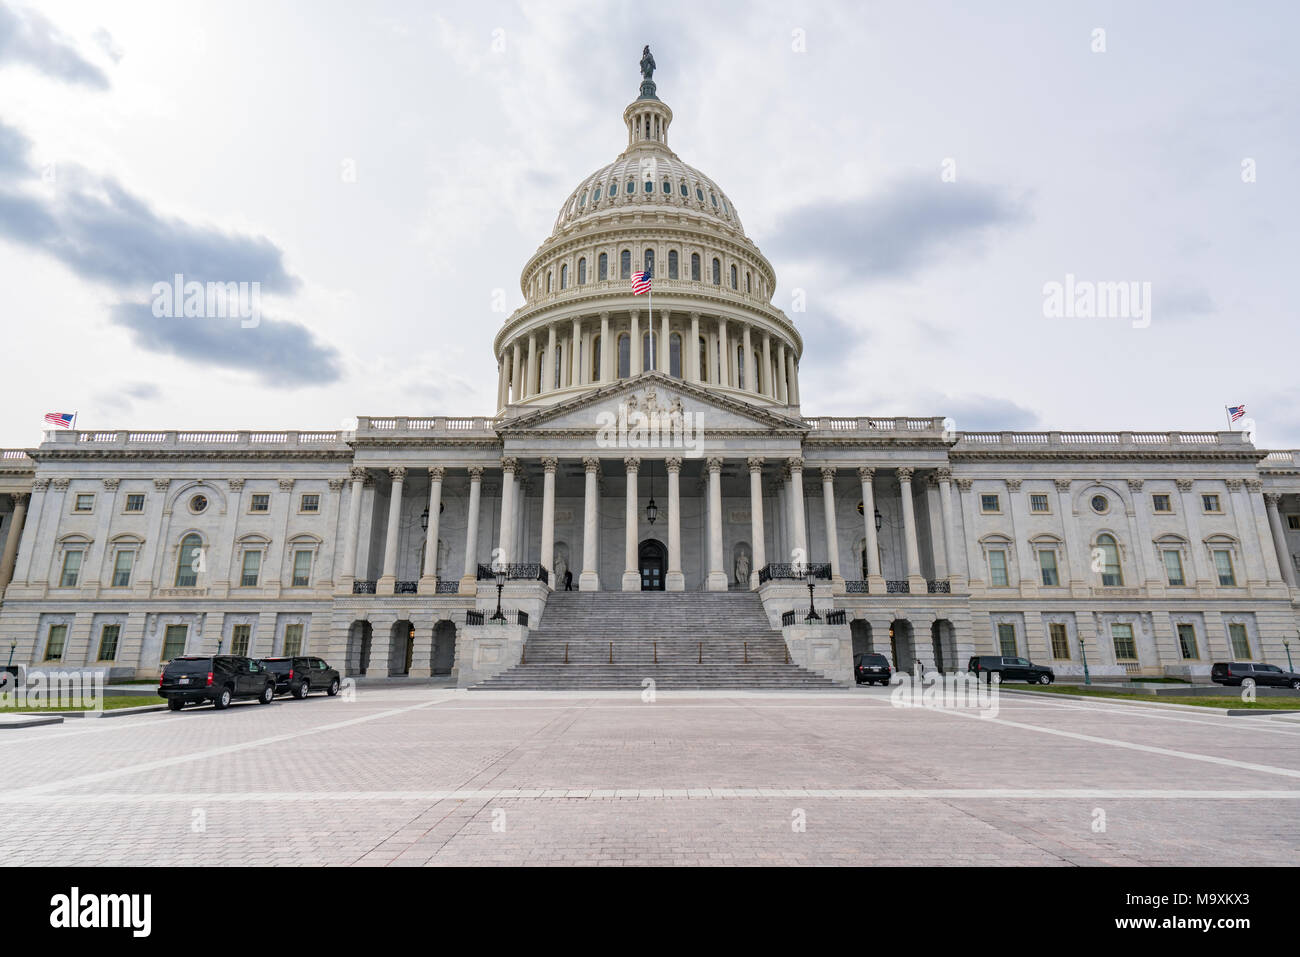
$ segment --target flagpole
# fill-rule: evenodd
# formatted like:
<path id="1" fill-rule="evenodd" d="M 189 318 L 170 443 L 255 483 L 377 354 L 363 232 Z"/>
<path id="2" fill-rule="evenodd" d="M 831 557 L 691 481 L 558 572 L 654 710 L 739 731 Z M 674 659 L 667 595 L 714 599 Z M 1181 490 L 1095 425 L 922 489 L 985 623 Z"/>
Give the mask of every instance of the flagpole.
<path id="1" fill-rule="evenodd" d="M 1231 413 L 1230 412 L 1230 407 L 1225 406 L 1225 415 L 1227 418 L 1229 427 L 1229 431 L 1235 431 L 1232 425 Z"/>

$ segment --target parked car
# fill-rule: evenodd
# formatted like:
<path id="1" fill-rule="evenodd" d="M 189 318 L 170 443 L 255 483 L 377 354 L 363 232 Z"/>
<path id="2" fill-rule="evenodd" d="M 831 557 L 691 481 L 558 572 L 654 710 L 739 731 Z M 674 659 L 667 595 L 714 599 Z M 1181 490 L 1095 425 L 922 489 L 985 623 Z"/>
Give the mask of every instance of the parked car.
<path id="1" fill-rule="evenodd" d="M 1300 674 L 1284 670 L 1275 665 L 1247 662 L 1217 662 L 1212 665 L 1211 680 L 1224 686 L 1248 686 L 1253 685 L 1279 687 L 1289 687 L 1300 691 Z"/>
<path id="2" fill-rule="evenodd" d="M 294 656 L 266 658 L 262 662 L 274 677 L 276 694 L 291 694 L 296 698 L 304 698 L 313 690 L 325 691 L 330 696 L 336 695 L 340 688 L 340 677 L 339 672 L 317 657 Z"/>
<path id="3" fill-rule="evenodd" d="M 1000 681 L 1023 680 L 1043 685 L 1051 684 L 1055 678 L 1054 671 L 1050 667 L 1034 664 L 1027 659 L 1021 657 L 1005 656 L 977 655 L 970 658 L 968 664 L 968 671 L 979 676 L 997 674 Z"/>
<path id="4" fill-rule="evenodd" d="M 249 657 L 230 655 L 210 656 L 183 656 L 172 659 L 165 666 L 159 682 L 158 694 L 167 701 L 170 709 L 176 712 L 188 704 L 211 702 L 216 709 L 224 709 L 236 698 L 254 698 L 262 704 L 269 704 L 273 699 L 275 691 L 274 678 L 261 663 Z"/>
<path id="5" fill-rule="evenodd" d="M 872 684 L 878 682 L 883 685 L 889 684 L 891 677 L 892 669 L 885 655 L 878 653 L 865 653 L 855 656 L 854 663 L 855 682 L 859 684 L 866 683 Z"/>

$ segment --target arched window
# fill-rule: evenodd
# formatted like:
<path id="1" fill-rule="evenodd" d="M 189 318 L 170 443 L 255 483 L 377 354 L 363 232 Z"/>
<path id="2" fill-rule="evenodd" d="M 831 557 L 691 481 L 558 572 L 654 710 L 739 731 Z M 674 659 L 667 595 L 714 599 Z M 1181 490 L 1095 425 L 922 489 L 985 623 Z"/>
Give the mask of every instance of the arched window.
<path id="1" fill-rule="evenodd" d="M 647 248 L 644 252 L 644 270 L 654 274 L 655 254 L 653 248 Z"/>
<path id="2" fill-rule="evenodd" d="M 598 202 L 601 197 L 601 187 L 598 185 L 595 189 L 593 195 L 593 203 Z"/>
<path id="3" fill-rule="evenodd" d="M 713 191 L 710 191 L 710 199 L 714 207 L 717 208 L 718 204 L 717 198 Z"/>
<path id="4" fill-rule="evenodd" d="M 757 392 L 761 394 L 764 392 L 762 378 L 762 374 L 763 368 L 758 350 L 754 350 L 752 355 L 753 383 L 753 391 Z"/>
<path id="5" fill-rule="evenodd" d="M 746 293 L 748 294 L 752 293 L 752 282 L 751 273 L 747 271 L 746 273 L 745 280 Z"/>
<path id="6" fill-rule="evenodd" d="M 738 289 L 738 274 L 737 267 L 733 264 L 730 268 L 730 283 L 732 289 Z"/>
<path id="7" fill-rule="evenodd" d="M 577 281 L 579 285 L 585 284 L 587 280 L 587 262 L 584 256 L 578 260 Z"/>
<path id="8" fill-rule="evenodd" d="M 737 363 L 736 370 L 737 389 L 745 389 L 745 358 L 743 345 L 737 346 L 736 359 Z"/>
<path id="9" fill-rule="evenodd" d="M 1102 569 L 1102 585 L 1107 586 L 1123 586 L 1123 576 L 1118 547 L 1114 538 L 1108 534 L 1100 534 L 1095 542 L 1100 554 Z"/>
<path id="10" fill-rule="evenodd" d="M 608 254 L 602 252 L 598 258 L 598 273 L 597 280 L 603 281 L 608 279 Z"/>
<path id="11" fill-rule="evenodd" d="M 635 180 L 630 178 L 626 181 L 625 188 L 625 193 L 632 196 L 635 192 Z"/>
<path id="12" fill-rule="evenodd" d="M 618 343 L 618 378 L 627 378 L 630 374 L 630 337 L 627 333 L 619 334 Z"/>
<path id="13" fill-rule="evenodd" d="M 662 190 L 665 195 L 671 194 L 671 184 L 670 180 L 666 179 L 662 181 Z"/>
<path id="14" fill-rule="evenodd" d="M 641 369 L 647 371 L 655 368 L 655 359 L 654 338 L 651 331 L 646 331 L 642 336 L 642 348 Z"/>
<path id="15" fill-rule="evenodd" d="M 677 250 L 670 250 L 668 256 L 668 279 L 679 279 L 679 258 Z"/>
<path id="16" fill-rule="evenodd" d="M 708 356 L 708 346 L 707 339 L 701 335 L 698 346 L 699 352 L 699 369 L 702 380 L 709 381 Z"/>
<path id="17" fill-rule="evenodd" d="M 696 191 L 696 197 L 698 201 L 702 203 L 704 200 L 703 192 L 701 188 L 697 186 Z"/>
<path id="18" fill-rule="evenodd" d="M 590 382 L 598 382 L 601 377 L 601 338 L 599 334 L 594 334 L 592 338 L 591 359 Z"/>
<path id="19" fill-rule="evenodd" d="M 557 344 L 555 350 L 553 388 L 561 388 L 563 384 L 563 373 L 564 365 L 563 358 L 564 348 L 562 344 Z"/>
<path id="20" fill-rule="evenodd" d="M 721 264 L 719 259 L 715 257 L 712 261 L 712 281 L 714 285 L 721 285 Z"/>
<path id="21" fill-rule="evenodd" d="M 680 334 L 674 333 L 670 335 L 669 352 L 669 374 L 674 377 L 682 378 L 682 338 Z"/>
<path id="22" fill-rule="evenodd" d="M 563 290 L 567 288 L 568 282 L 568 263 L 562 264 L 560 274 L 560 289 Z"/>
<path id="23" fill-rule="evenodd" d="M 630 279 L 631 275 L 631 255 L 630 250 L 625 249 L 620 254 L 620 279 Z"/>
<path id="24" fill-rule="evenodd" d="M 546 284 L 545 289 L 546 293 L 550 293 L 552 284 L 552 273 L 548 272 L 546 275 Z"/>
<path id="25" fill-rule="evenodd" d="M 692 253 L 691 258 L 691 279 L 694 281 L 701 281 L 701 259 L 699 253 Z"/>
<path id="26" fill-rule="evenodd" d="M 587 198 L 587 191 L 584 191 L 581 195 L 579 202 L 579 208 L 585 207 L 585 205 Z"/>
<path id="27" fill-rule="evenodd" d="M 683 180 L 680 185 L 680 195 L 684 198 L 689 198 L 689 193 L 687 184 Z"/>
<path id="28" fill-rule="evenodd" d="M 646 180 L 644 184 L 644 191 L 647 195 L 653 193 L 654 186 L 652 181 Z"/>
<path id="29" fill-rule="evenodd" d="M 202 540 L 198 534 L 190 533 L 183 538 L 180 547 L 175 578 L 175 587 L 195 587 L 202 562 Z"/>

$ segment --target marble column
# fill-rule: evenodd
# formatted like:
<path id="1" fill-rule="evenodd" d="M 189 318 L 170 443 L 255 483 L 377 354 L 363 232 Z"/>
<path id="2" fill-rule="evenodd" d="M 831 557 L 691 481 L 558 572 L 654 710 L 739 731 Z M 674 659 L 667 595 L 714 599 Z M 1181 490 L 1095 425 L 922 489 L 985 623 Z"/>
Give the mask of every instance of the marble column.
<path id="1" fill-rule="evenodd" d="M 1289 553 L 1285 529 L 1279 510 L 1281 493 L 1269 492 L 1263 495 L 1266 507 L 1269 526 L 1283 581 L 1291 588 L 1297 588 L 1297 583 L 1295 568 Z"/>
<path id="2" fill-rule="evenodd" d="M 530 333 L 528 341 L 527 364 L 525 379 L 525 398 L 535 395 L 538 390 L 537 374 L 538 370 L 537 361 L 536 333 Z"/>
<path id="3" fill-rule="evenodd" d="M 340 593 L 350 594 L 356 577 L 356 569 L 362 496 L 367 472 L 365 468 L 354 467 L 350 468 L 351 488 L 344 544 L 343 563 L 338 583 Z"/>
<path id="4" fill-rule="evenodd" d="M 582 323 L 580 318 L 573 318 L 572 323 L 572 329 L 570 338 L 569 387 L 575 387 L 581 385 L 581 375 L 583 351 L 581 345 L 583 340 L 582 333 Z"/>
<path id="5" fill-rule="evenodd" d="M 521 359 L 521 344 L 517 339 L 513 345 L 512 358 L 512 401 L 518 403 L 522 398 L 524 383 L 524 371 Z"/>
<path id="6" fill-rule="evenodd" d="M 771 336 L 764 332 L 763 336 L 762 361 L 762 377 L 757 380 L 762 386 L 762 394 L 771 398 L 776 398 L 775 384 L 773 380 L 771 341 Z"/>
<path id="7" fill-rule="evenodd" d="M 555 323 L 549 323 L 548 328 L 547 348 L 542 372 L 545 386 L 539 391 L 550 392 L 556 390 L 556 376 L 557 372 L 556 365 L 557 327 Z"/>
<path id="8" fill-rule="evenodd" d="M 786 352 L 785 344 L 781 342 L 777 348 L 778 366 L 777 395 L 780 402 L 784 404 L 789 404 Z"/>
<path id="9" fill-rule="evenodd" d="M 467 526 L 463 573 L 461 579 L 460 594 L 472 594 L 476 593 L 477 571 L 477 546 L 480 518 L 481 482 L 483 467 L 473 466 L 468 469 L 470 483 L 467 510 Z"/>
<path id="10" fill-rule="evenodd" d="M 668 478 L 668 517 L 669 521 L 668 566 L 665 578 L 665 590 L 670 591 L 684 591 L 684 576 L 681 565 L 681 519 L 680 474 L 683 460 L 679 457 L 670 457 L 665 460 Z"/>
<path id="11" fill-rule="evenodd" d="M 600 315 L 601 322 L 599 342 L 600 352 L 600 368 L 599 375 L 601 384 L 610 382 L 613 378 L 611 371 L 616 351 L 616 345 L 611 345 L 610 338 L 610 314 L 603 311 Z"/>
<path id="12" fill-rule="evenodd" d="M 2 599 L 5 589 L 12 580 L 21 537 L 25 523 L 29 493 L 13 493 L 11 497 L 13 502 L 13 512 L 3 552 L 0 556 L 0 599 Z"/>
<path id="13" fill-rule="evenodd" d="M 722 457 L 709 457 L 706 462 L 708 476 L 709 508 L 709 568 L 706 589 L 710 591 L 726 591 L 728 587 L 728 577 L 723 566 L 723 548 L 722 503 L 720 481 L 720 474 L 723 464 Z"/>
<path id="14" fill-rule="evenodd" d="M 430 483 L 429 514 L 425 545 L 424 561 L 421 578 L 417 586 L 419 594 L 435 594 L 439 570 L 437 565 L 442 486 L 445 475 L 445 468 L 435 466 L 429 468 Z"/>
<path id="15" fill-rule="evenodd" d="M 512 555 L 516 526 L 514 511 L 515 489 L 515 482 L 518 460 L 514 458 L 509 457 L 501 459 L 502 477 L 501 509 L 499 525 L 498 544 L 492 563 L 509 564 L 513 561 Z"/>
<path id="16" fill-rule="evenodd" d="M 844 589 L 844 579 L 841 573 L 838 544 L 834 495 L 834 480 L 836 469 L 830 466 L 821 467 L 824 515 L 827 545 L 830 556 L 832 583 L 834 590 L 842 593 Z"/>
<path id="17" fill-rule="evenodd" d="M 792 524 L 792 543 L 790 561 L 795 564 L 803 564 L 812 562 L 808 550 L 806 530 L 803 485 L 803 458 L 793 457 L 787 462 L 791 520 Z"/>
<path id="18" fill-rule="evenodd" d="M 737 385 L 747 392 L 754 393 L 758 391 L 758 379 L 753 356 L 751 333 L 751 327 L 746 323 L 742 330 L 742 351 L 743 363 L 738 363 L 738 372 L 743 369 L 743 383 L 738 379 Z"/>
<path id="19" fill-rule="evenodd" d="M 951 499 L 951 489 L 952 473 L 950 468 L 941 467 L 936 472 L 940 501 L 943 545 L 950 585 L 954 591 L 964 587 L 965 573 L 961 556 L 956 546 Z"/>
<path id="20" fill-rule="evenodd" d="M 683 370 L 689 370 L 688 381 L 697 383 L 701 381 L 701 375 L 702 371 L 699 367 L 699 313 L 690 313 L 690 336 L 689 351 L 684 350 L 683 361 Z"/>
<path id="21" fill-rule="evenodd" d="M 539 561 L 548 571 L 552 579 L 550 583 L 552 588 L 562 587 L 562 582 L 554 581 L 554 522 L 555 500 L 555 479 L 558 461 L 555 457 L 546 457 L 542 459 L 543 473 L 543 493 L 541 531 L 541 541 Z"/>
<path id="22" fill-rule="evenodd" d="M 600 591 L 600 586 L 598 571 L 598 527 L 597 514 L 598 478 L 600 467 L 599 459 L 595 457 L 584 457 L 583 462 L 585 473 L 584 504 L 583 563 L 579 581 L 579 591 Z"/>
<path id="23" fill-rule="evenodd" d="M 788 402 L 791 405 L 799 405 L 799 389 L 797 373 L 797 361 L 792 349 L 787 355 L 787 385 L 789 397 Z"/>
<path id="24" fill-rule="evenodd" d="M 392 480 L 385 544 L 383 570 L 376 590 L 378 594 L 393 594 L 395 586 L 399 543 L 402 494 L 406 467 L 393 467 L 388 470 Z"/>
<path id="25" fill-rule="evenodd" d="M 630 313 L 629 354 L 629 376 L 634 376 L 642 372 L 642 346 L 638 311 L 633 309 Z"/>
<path id="26" fill-rule="evenodd" d="M 919 557 L 915 512 L 911 481 L 915 470 L 911 466 L 897 469 L 900 485 L 900 495 L 903 514 L 907 576 L 911 594 L 926 594 L 926 582 L 921 572 Z"/>
<path id="27" fill-rule="evenodd" d="M 751 571 L 749 584 L 752 589 L 757 589 L 759 582 L 759 572 L 766 564 L 766 549 L 763 507 L 762 470 L 764 462 L 763 457 L 750 457 L 748 463 L 750 477 L 752 559 Z"/>
<path id="28" fill-rule="evenodd" d="M 719 385 L 726 387 L 731 385 L 729 348 L 728 344 L 727 325 L 725 318 L 719 317 L 717 333 L 718 341 L 719 379 Z"/>
<path id="29" fill-rule="evenodd" d="M 875 467 L 864 466 L 858 469 L 860 481 L 863 506 L 864 529 L 868 587 L 871 594 L 884 594 L 886 587 L 881 571 L 877 529 L 875 522 L 874 485 Z"/>
<path id="30" fill-rule="evenodd" d="M 661 320 L 661 332 L 659 346 L 659 369 L 669 376 L 671 372 L 670 311 L 663 310 Z M 682 356 L 683 365 L 681 370 L 684 376 L 684 356 Z"/>
<path id="31" fill-rule="evenodd" d="M 639 527 L 637 481 L 640 459 L 636 457 L 628 457 L 624 459 L 626 474 L 625 545 L 625 568 L 622 578 L 622 591 L 641 591 L 638 548 L 638 531 Z"/>

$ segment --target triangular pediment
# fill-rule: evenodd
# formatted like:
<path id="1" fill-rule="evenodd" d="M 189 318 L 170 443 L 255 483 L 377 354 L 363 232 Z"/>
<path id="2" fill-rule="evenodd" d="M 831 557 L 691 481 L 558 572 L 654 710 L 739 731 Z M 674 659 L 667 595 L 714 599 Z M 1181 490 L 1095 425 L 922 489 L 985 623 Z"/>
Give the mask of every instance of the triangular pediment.
<path id="1" fill-rule="evenodd" d="M 582 433 L 595 432 L 621 422 L 635 426 L 640 422 L 665 427 L 680 421 L 688 428 L 700 428 L 713 433 L 761 433 L 801 435 L 809 430 L 798 418 L 771 411 L 658 372 L 647 372 L 500 422 L 497 430 L 503 435 L 544 432 Z"/>

